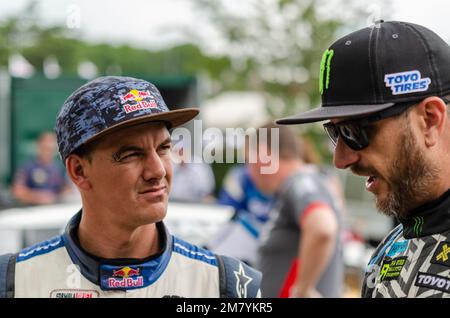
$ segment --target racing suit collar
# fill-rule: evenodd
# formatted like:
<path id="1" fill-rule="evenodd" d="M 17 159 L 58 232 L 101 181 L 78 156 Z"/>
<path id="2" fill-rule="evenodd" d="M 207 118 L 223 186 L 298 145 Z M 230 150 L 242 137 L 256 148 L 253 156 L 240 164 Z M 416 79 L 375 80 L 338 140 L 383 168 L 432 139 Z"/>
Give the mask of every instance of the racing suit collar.
<path id="1" fill-rule="evenodd" d="M 424 204 L 410 211 L 409 216 L 405 219 L 398 220 L 403 224 L 403 236 L 408 239 L 426 236 L 444 232 L 450 228 L 450 189 L 442 195 L 442 196 L 435 200 Z"/>
<path id="2" fill-rule="evenodd" d="M 162 251 L 157 254 L 144 259 L 104 259 L 91 254 L 84 250 L 79 243 L 78 234 L 78 229 L 81 218 L 82 212 L 81 209 L 69 222 L 62 237 L 69 255 L 74 264 L 78 266 L 81 274 L 94 284 L 99 285 L 102 290 L 128 290 L 145 287 L 150 285 L 157 280 L 164 271 L 170 259 L 172 251 L 172 237 L 168 232 L 162 221 L 155 224 L 161 239 Z"/>

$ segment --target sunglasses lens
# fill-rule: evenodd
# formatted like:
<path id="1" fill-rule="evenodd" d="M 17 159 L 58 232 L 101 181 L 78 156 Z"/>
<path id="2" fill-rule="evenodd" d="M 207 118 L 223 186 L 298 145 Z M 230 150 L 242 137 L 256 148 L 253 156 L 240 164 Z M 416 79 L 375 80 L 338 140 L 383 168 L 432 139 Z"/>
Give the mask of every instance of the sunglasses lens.
<path id="1" fill-rule="evenodd" d="M 331 124 L 325 124 L 323 125 L 326 132 L 332 142 L 334 146 L 336 146 L 339 135 L 339 133 L 335 125 Z"/>
<path id="2" fill-rule="evenodd" d="M 369 145 L 367 134 L 364 128 L 357 124 L 353 123 L 339 125 L 339 124 L 327 123 L 323 125 L 326 132 L 329 137 L 334 145 L 335 147 L 340 135 L 343 140 L 351 149 L 356 150 L 360 150 L 365 148 Z"/>
<path id="3" fill-rule="evenodd" d="M 356 150 L 360 150 L 368 146 L 368 140 L 367 135 L 365 131 L 361 126 L 354 124 L 345 124 L 343 125 L 339 125 L 337 126 L 339 133 L 342 137 L 345 142 L 351 149 Z"/>

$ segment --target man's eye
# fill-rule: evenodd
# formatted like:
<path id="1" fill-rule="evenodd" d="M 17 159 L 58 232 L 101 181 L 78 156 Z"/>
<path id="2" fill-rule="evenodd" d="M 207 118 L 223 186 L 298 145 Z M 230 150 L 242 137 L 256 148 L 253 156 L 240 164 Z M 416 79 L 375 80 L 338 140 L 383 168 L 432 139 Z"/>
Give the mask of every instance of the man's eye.
<path id="1" fill-rule="evenodd" d="M 124 159 L 125 158 L 132 157 L 141 156 L 141 153 L 133 152 L 135 153 L 132 153 L 125 155 Z"/>
<path id="2" fill-rule="evenodd" d="M 160 151 L 164 153 L 169 152 L 171 149 L 172 148 L 171 145 L 164 145 L 160 147 Z"/>
<path id="3" fill-rule="evenodd" d="M 139 152 L 129 152 L 131 153 L 126 153 L 118 155 L 114 155 L 114 157 L 115 161 L 119 162 L 124 160 L 127 159 L 137 157 L 141 157 L 143 154 Z"/>

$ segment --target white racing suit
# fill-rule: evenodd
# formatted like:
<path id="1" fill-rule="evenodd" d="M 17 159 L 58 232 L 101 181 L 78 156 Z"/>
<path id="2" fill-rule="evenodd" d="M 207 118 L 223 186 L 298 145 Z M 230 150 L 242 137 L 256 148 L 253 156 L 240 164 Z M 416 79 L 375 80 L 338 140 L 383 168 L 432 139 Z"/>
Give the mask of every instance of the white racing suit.
<path id="1" fill-rule="evenodd" d="M 247 298 L 260 297 L 261 274 L 250 267 L 230 257 L 215 255 L 209 251 L 193 245 L 169 234 L 162 222 L 156 224 L 164 247 L 162 252 L 146 259 L 104 259 L 91 255 L 82 249 L 78 240 L 77 233 L 81 216 L 81 212 L 72 218 L 63 234 L 23 250 L 17 254 L 0 256 L 0 297 L 17 297 L 83 298 L 106 297 L 139 298 L 150 297 L 240 297 Z"/>

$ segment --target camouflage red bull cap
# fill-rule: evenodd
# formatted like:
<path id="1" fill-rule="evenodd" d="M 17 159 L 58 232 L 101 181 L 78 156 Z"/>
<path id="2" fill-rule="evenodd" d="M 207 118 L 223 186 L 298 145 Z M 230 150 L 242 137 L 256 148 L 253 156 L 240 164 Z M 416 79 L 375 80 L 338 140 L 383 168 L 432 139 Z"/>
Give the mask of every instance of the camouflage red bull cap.
<path id="1" fill-rule="evenodd" d="M 145 122 L 160 121 L 168 123 L 171 128 L 184 124 L 195 117 L 200 111 L 195 108 L 187 108 L 175 110 L 169 110 L 157 88 L 153 84 L 143 80 L 129 77 L 106 76 L 98 78 L 84 85 L 75 91 L 64 103 L 57 117 L 55 129 L 60 154 L 63 161 L 74 151 L 82 145 L 94 140 L 103 135 L 116 129 Z"/>

